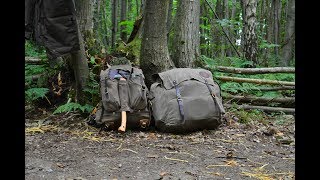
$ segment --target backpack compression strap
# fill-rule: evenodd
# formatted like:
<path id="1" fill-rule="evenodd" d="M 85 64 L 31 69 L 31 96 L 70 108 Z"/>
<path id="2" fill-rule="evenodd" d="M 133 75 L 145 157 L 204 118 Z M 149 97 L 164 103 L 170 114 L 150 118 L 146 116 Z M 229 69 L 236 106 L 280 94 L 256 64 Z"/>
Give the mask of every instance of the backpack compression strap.
<path id="1" fill-rule="evenodd" d="M 176 82 L 174 79 L 173 83 L 176 90 L 177 101 L 179 106 L 180 116 L 181 114 L 182 124 L 186 123 L 185 122 L 184 116 L 183 105 L 183 101 L 182 101 L 179 87 L 178 87 Z"/>
<path id="2" fill-rule="evenodd" d="M 207 79 L 203 79 L 205 80 L 205 83 L 214 101 L 218 106 L 218 107 L 220 111 L 220 116 L 225 113 L 223 106 L 220 102 L 221 101 L 217 100 L 218 97 L 214 94 L 207 81 Z"/>

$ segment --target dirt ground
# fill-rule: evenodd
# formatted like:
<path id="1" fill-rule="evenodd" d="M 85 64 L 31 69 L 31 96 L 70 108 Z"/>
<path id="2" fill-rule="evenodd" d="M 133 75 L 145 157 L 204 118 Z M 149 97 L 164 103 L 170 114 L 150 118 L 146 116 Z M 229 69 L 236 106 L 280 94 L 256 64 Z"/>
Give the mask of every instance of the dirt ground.
<path id="1" fill-rule="evenodd" d="M 79 114 L 73 113 L 54 115 L 41 110 L 26 112 L 25 119 L 26 134 L 25 141 L 25 179 L 29 180 L 46 179 L 86 179 L 90 180 L 115 179 L 142 179 L 147 180 L 174 179 L 189 180 L 196 179 L 228 179 L 232 180 L 245 179 L 295 179 L 295 120 L 293 115 L 282 115 L 276 118 L 271 118 L 266 121 L 257 120 L 246 124 L 238 123 L 236 118 L 230 114 L 226 114 L 223 124 L 216 130 L 207 130 L 181 135 L 162 133 L 152 129 L 145 131 L 137 131 L 129 130 L 123 134 L 113 131 L 100 131 L 96 128 L 87 125 Z"/>

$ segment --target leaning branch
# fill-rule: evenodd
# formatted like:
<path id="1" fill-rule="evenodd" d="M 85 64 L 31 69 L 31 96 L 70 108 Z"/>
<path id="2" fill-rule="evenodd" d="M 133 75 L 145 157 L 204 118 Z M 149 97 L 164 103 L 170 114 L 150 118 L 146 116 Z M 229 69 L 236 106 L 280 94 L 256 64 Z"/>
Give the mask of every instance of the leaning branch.
<path id="1" fill-rule="evenodd" d="M 295 86 L 295 82 L 281 81 L 271 80 L 257 79 L 241 78 L 234 77 L 220 76 L 216 76 L 216 80 L 217 79 L 224 81 L 242 82 L 243 82 L 259 84 L 267 84 L 276 85 L 291 86 Z"/>
<path id="2" fill-rule="evenodd" d="M 221 72 L 233 73 L 240 74 L 257 74 L 274 73 L 295 73 L 295 68 L 293 67 L 280 67 L 262 68 L 238 68 L 222 66 L 217 66 L 213 69 Z"/>

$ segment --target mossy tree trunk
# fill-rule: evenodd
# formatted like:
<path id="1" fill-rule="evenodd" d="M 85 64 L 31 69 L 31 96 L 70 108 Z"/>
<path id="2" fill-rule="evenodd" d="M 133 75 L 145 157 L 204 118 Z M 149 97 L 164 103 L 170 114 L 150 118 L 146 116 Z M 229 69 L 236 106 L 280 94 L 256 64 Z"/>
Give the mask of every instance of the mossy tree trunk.
<path id="1" fill-rule="evenodd" d="M 158 73 L 171 68 L 174 66 L 170 58 L 167 43 L 167 19 L 169 4 L 169 0 L 146 0 L 145 9 L 144 23 L 143 30 L 141 48 L 141 56 L 140 65 L 144 73 L 145 77 L 146 84 L 149 88 L 153 81 L 151 77 L 153 74 Z"/>

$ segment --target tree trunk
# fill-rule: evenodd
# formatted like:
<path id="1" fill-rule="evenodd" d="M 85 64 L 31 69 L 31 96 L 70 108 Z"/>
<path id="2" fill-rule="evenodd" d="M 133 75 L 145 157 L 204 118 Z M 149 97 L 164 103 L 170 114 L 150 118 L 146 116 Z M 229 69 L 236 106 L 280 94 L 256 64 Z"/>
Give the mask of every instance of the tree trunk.
<path id="1" fill-rule="evenodd" d="M 229 20 L 230 20 L 229 15 L 229 0 L 224 0 L 224 19 Z M 226 56 L 231 57 L 232 55 L 230 45 L 227 39 L 226 38 L 225 36 L 224 41 L 224 45 L 226 48 L 225 47 L 226 52 Z M 230 37 L 230 27 L 225 27 L 227 28 L 224 28 L 227 35 Z"/>
<path id="2" fill-rule="evenodd" d="M 140 11 L 140 15 L 142 18 L 142 19 L 139 30 L 138 31 L 138 37 L 141 38 L 142 38 L 143 33 L 144 29 L 145 19 L 144 21 L 145 17 L 146 9 L 145 11 L 146 5 L 146 0 L 141 0 Z"/>
<path id="3" fill-rule="evenodd" d="M 288 10 L 287 21 L 285 39 L 285 43 L 282 50 L 283 51 L 282 56 L 282 63 L 284 66 L 288 66 L 289 65 L 289 61 L 292 59 L 294 46 L 295 36 L 294 37 L 295 29 L 295 0 L 289 0 L 288 5 Z"/>
<path id="4" fill-rule="evenodd" d="M 237 3 L 236 0 L 232 0 L 232 8 L 231 15 L 230 19 L 233 20 L 235 20 L 236 16 L 236 10 L 237 12 L 236 3 Z M 232 42 L 236 43 L 236 30 L 235 32 L 233 24 L 231 24 L 230 31 L 230 38 L 232 41 Z M 233 51 L 230 51 L 230 56 L 233 56 L 234 55 Z"/>
<path id="5" fill-rule="evenodd" d="M 140 1 L 136 0 L 136 17 L 139 16 L 139 2 Z"/>
<path id="6" fill-rule="evenodd" d="M 115 50 L 116 36 L 118 23 L 117 22 L 117 7 L 118 9 L 117 5 L 118 0 L 112 0 L 112 16 L 111 14 L 112 22 L 112 31 L 111 46 L 112 50 Z"/>
<path id="7" fill-rule="evenodd" d="M 94 21 L 94 5 L 93 1 L 83 0 L 77 0 L 79 1 L 75 1 L 76 11 L 77 16 L 81 33 L 82 34 L 85 47 L 85 49 L 91 52 L 93 51 L 94 47 L 94 35 L 93 31 Z"/>
<path id="8" fill-rule="evenodd" d="M 84 104 L 85 103 L 85 99 L 83 90 L 86 86 L 89 76 L 89 74 L 88 61 L 86 56 L 84 44 L 82 36 L 80 30 L 80 28 L 78 28 L 80 49 L 79 51 L 72 53 L 71 54 L 70 63 L 74 72 L 75 82 L 74 86 L 75 86 L 76 93 L 75 98 L 75 102 L 80 102 L 78 103 Z"/>
<path id="9" fill-rule="evenodd" d="M 76 8 L 76 12 L 78 20 L 81 33 L 86 34 L 86 31 L 92 31 L 93 29 L 93 14 L 94 10 L 93 1 L 83 0 L 79 0 L 75 1 Z"/>
<path id="10" fill-rule="evenodd" d="M 257 44 L 256 25 L 256 10 L 257 4 L 256 0 L 241 0 L 243 11 L 243 47 L 244 57 L 248 60 L 249 60 L 253 62 L 253 67 L 254 67 L 258 64 L 257 57 L 257 50 L 258 48 Z"/>
<path id="11" fill-rule="evenodd" d="M 75 88 L 76 93 L 75 97 L 75 101 L 81 103 L 81 104 L 85 103 L 85 99 L 83 90 L 86 86 L 89 77 L 89 73 L 88 62 L 85 50 L 84 38 L 83 37 L 88 37 L 89 38 L 93 33 L 93 3 L 85 0 L 80 0 L 75 3 L 77 19 L 78 33 L 79 42 L 80 46 L 80 50 L 75 52 L 71 53 L 70 63 L 74 72 L 75 82 L 74 86 Z M 83 32 L 87 35 L 83 36 Z"/>
<path id="12" fill-rule="evenodd" d="M 151 78 L 152 74 L 158 73 L 171 68 L 175 66 L 170 59 L 169 54 L 167 43 L 167 29 L 166 25 L 168 9 L 169 5 L 169 0 L 146 0 L 145 14 L 144 18 L 144 24 L 143 28 L 144 30 L 142 35 L 140 64 L 145 76 L 146 84 L 148 88 L 153 82 Z"/>
<path id="13" fill-rule="evenodd" d="M 218 49 L 217 48 L 218 52 L 217 54 L 216 52 L 216 56 L 221 57 L 225 56 L 225 50 L 223 46 L 224 44 L 224 39 L 222 31 L 218 24 L 213 25 L 216 26 L 217 26 L 216 34 L 215 37 L 216 35 L 216 40 L 213 42 L 217 45 Z M 223 0 L 217 0 L 216 8 L 216 12 L 219 18 L 224 17 L 223 10 Z"/>
<path id="14" fill-rule="evenodd" d="M 205 32 L 205 28 L 201 28 L 200 26 L 200 51 L 201 55 L 203 55 L 208 56 L 206 52 L 206 47 Z M 202 18 L 201 18 L 200 19 L 200 25 L 203 25 L 201 26 L 206 27 L 206 25 L 207 25 L 205 20 L 203 19 L 206 16 L 205 11 L 205 5 L 206 5 L 203 1 L 200 6 L 200 17 L 201 17 L 204 17 Z"/>
<path id="15" fill-rule="evenodd" d="M 181 68 L 184 67 L 195 67 L 195 62 L 197 62 L 200 55 L 200 40 L 199 31 L 200 9 L 200 0 L 186 0 L 182 1 L 178 1 L 178 6 L 176 16 L 174 45 L 173 50 L 173 60 L 176 66 Z"/>
<path id="16" fill-rule="evenodd" d="M 168 17 L 167 15 L 167 39 L 169 45 L 169 38 L 171 26 L 172 16 L 173 1 L 174 0 L 169 0 Z"/>
<path id="17" fill-rule="evenodd" d="M 266 27 L 264 28 L 265 32 L 264 30 L 265 35 L 264 38 L 268 43 L 270 43 L 273 41 L 271 40 L 272 36 L 272 19 L 270 14 L 271 8 L 270 2 L 269 0 L 265 0 L 264 5 L 264 12 L 263 10 L 264 16 L 264 20 Z M 270 50 L 269 48 L 263 48 L 262 51 L 262 60 L 263 60 L 261 64 L 264 66 L 268 66 L 268 65 L 269 58 L 268 57 Z"/>
<path id="18" fill-rule="evenodd" d="M 121 6 L 120 21 L 122 22 L 126 21 L 127 11 L 127 0 L 121 0 Z M 127 40 L 127 33 L 125 32 L 126 28 L 126 25 L 121 25 L 120 29 L 121 33 L 120 31 L 120 37 L 123 42 L 126 42 Z"/>
<path id="19" fill-rule="evenodd" d="M 280 45 L 279 40 L 280 35 L 279 33 L 280 19 L 280 15 L 279 11 L 281 11 L 281 4 L 280 0 L 273 0 L 274 4 L 273 14 L 274 24 L 273 29 L 274 27 L 273 31 L 274 37 L 273 35 L 274 39 L 274 44 Z M 277 45 L 275 48 L 274 46 L 274 51 L 277 58 L 279 54 L 279 48 Z"/>

